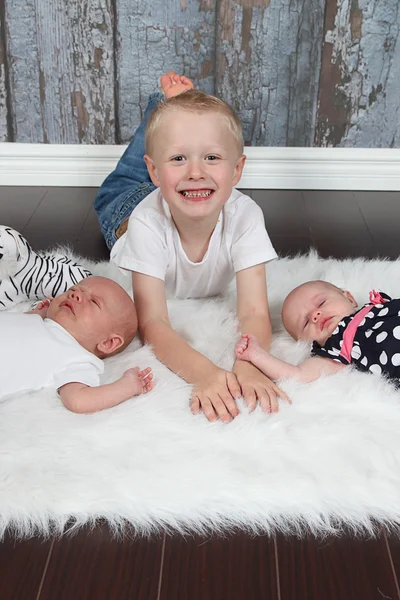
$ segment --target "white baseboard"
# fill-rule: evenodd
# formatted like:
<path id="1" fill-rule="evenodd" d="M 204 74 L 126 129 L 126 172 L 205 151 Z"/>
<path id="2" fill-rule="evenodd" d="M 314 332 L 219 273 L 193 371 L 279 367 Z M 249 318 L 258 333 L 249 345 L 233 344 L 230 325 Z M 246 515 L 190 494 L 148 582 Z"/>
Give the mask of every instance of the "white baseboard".
<path id="1" fill-rule="evenodd" d="M 276 189 L 367 190 L 396 191 L 400 190 L 400 149 L 311 148 L 283 147 L 246 147 L 245 152 L 248 157 L 243 175 L 238 187 L 254 189 Z M 0 148 L 0 186 L 30 186 L 97 187 L 113 169 L 126 146 L 57 145 L 1 143 Z"/>

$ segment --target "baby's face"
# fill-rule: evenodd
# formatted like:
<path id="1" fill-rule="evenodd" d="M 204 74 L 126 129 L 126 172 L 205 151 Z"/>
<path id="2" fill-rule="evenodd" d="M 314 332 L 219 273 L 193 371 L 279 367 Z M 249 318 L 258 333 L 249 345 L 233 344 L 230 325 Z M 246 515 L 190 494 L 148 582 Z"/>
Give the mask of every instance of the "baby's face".
<path id="1" fill-rule="evenodd" d="M 323 346 L 343 318 L 354 313 L 357 305 L 352 295 L 347 291 L 343 291 L 328 283 L 320 281 L 313 281 L 300 286 L 291 292 L 285 300 L 282 311 L 282 317 L 285 328 L 294 338 L 306 341 L 316 341 Z"/>
<path id="2" fill-rule="evenodd" d="M 84 348 L 94 353 L 99 352 L 108 354 L 117 349 L 107 346 L 112 343 L 123 345 L 124 322 L 128 319 L 136 319 L 136 313 L 133 301 L 123 289 L 115 282 L 109 279 L 101 277 L 89 277 L 68 289 L 65 293 L 57 297 L 51 302 L 47 313 L 47 317 L 57 322 L 67 330 Z M 122 338 L 119 344 L 118 336 Z"/>
<path id="3" fill-rule="evenodd" d="M 165 114 L 153 139 L 151 157 L 145 156 L 149 172 L 154 184 L 160 187 L 162 194 L 169 206 L 173 217 L 187 217 L 192 219 L 212 217 L 218 214 L 231 195 L 232 189 L 240 179 L 245 159 L 240 150 L 237 142 L 224 117 L 216 112 L 198 113 L 177 109 Z"/>

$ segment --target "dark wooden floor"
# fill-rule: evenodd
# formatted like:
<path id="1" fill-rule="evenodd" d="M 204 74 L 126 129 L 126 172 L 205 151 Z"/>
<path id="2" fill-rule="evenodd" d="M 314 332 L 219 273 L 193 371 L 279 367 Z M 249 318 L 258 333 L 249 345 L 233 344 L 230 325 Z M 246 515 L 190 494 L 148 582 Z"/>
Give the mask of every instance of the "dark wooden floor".
<path id="1" fill-rule="evenodd" d="M 0 546 L 0 600 L 292 600 L 400 600 L 400 538 L 382 531 L 376 539 L 359 539 L 347 534 L 339 537 L 299 539 L 283 535 L 253 537 L 240 533 L 223 538 L 161 536 L 150 539 L 113 539 L 105 525 L 100 525 L 92 531 L 82 531 L 73 537 L 67 536 L 45 540 L 35 538 L 16 542 L 8 535 Z M 343 192 L 251 191 L 251 195 L 263 207 L 268 231 L 278 253 L 290 255 L 314 246 L 322 256 L 348 257 L 354 256 L 398 258 L 399 250 L 400 193 Z M 102 259 L 108 256 L 92 207 L 95 189 L 25 188 L 4 188 L 0 189 L 0 222 L 21 230 L 35 248 L 40 249 L 60 243 L 68 243 L 82 255 Z"/>

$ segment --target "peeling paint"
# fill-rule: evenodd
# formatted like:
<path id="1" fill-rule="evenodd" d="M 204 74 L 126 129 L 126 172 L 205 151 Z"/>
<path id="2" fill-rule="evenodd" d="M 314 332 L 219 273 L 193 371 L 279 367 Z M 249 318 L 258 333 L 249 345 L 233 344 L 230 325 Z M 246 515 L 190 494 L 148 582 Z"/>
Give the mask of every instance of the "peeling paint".
<path id="1" fill-rule="evenodd" d="M 352 39 L 360 39 L 362 35 L 362 30 L 363 14 L 359 7 L 359 3 L 358 0 L 352 0 L 350 16 L 351 33 Z"/>
<path id="2" fill-rule="evenodd" d="M 270 0 L 237 0 L 238 5 L 239 5 L 245 8 L 267 8 L 270 4 Z"/>
<path id="3" fill-rule="evenodd" d="M 322 63 L 318 126 L 315 140 L 317 144 L 364 147 L 390 147 L 394 138 L 400 146 L 399 98 L 398 83 L 400 79 L 400 17 L 399 4 L 393 0 L 337 0 L 329 3 L 330 8 L 335 4 L 335 15 L 330 10 L 330 17 L 326 22 L 326 32 Z"/>
<path id="4" fill-rule="evenodd" d="M 200 0 L 199 9 L 199 11 L 204 12 L 213 12 L 215 9 L 215 0 Z"/>
<path id="5" fill-rule="evenodd" d="M 373 86 L 372 85 L 372 90 L 370 93 L 368 98 L 369 102 L 368 103 L 370 107 L 375 101 L 376 103 L 378 95 L 382 92 L 383 88 L 382 84 L 380 82 L 376 88 Z"/>
<path id="6" fill-rule="evenodd" d="M 129 0 L 51 0 L 14 0 L 7 3 L 7 57 L 1 54 L 4 48 L 0 42 L 0 141 L 10 132 L 18 142 L 83 143 L 110 143 L 127 140 L 139 122 L 146 106 L 148 94 L 158 88 L 159 75 L 168 67 L 183 72 L 193 79 L 196 86 L 225 98 L 238 112 L 243 123 L 246 142 L 255 145 L 306 145 L 371 147 L 400 147 L 400 3 L 396 0 L 229 0 Z"/>
<path id="7" fill-rule="evenodd" d="M 85 98 L 81 91 L 76 91 L 71 94 L 72 107 L 76 108 L 77 116 L 78 130 L 79 140 L 82 141 L 84 140 L 86 131 L 89 125 L 90 118 L 89 113 L 85 105 Z"/>

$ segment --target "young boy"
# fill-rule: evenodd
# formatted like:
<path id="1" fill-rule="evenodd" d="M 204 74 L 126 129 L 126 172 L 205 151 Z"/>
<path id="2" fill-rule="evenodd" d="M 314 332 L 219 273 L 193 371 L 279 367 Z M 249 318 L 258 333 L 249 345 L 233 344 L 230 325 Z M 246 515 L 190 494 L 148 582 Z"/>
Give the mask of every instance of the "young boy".
<path id="1" fill-rule="evenodd" d="M 262 211 L 251 199 L 232 188 L 239 182 L 245 160 L 240 122 L 230 106 L 216 98 L 194 90 L 192 81 L 171 71 L 161 77 L 162 89 L 167 100 L 159 105 L 161 94 L 152 95 L 141 124 L 114 171 L 106 178 L 95 200 L 95 209 L 113 260 L 122 267 L 131 271 L 139 320 L 139 331 L 143 340 L 152 344 L 158 358 L 172 370 L 194 385 L 191 406 L 193 412 L 203 410 L 209 420 L 229 421 L 239 413 L 234 399 L 243 396 L 250 409 L 254 409 L 258 400 L 265 412 L 275 412 L 278 408 L 277 394 L 286 399 L 285 394 L 256 368 L 241 361 L 236 361 L 232 372 L 221 369 L 192 348 L 173 330 L 169 321 L 166 299 L 169 294 L 181 298 L 208 297 L 225 291 L 228 282 L 236 276 L 237 294 L 237 312 L 240 330 L 257 334 L 263 347 L 269 348 L 271 332 L 264 263 L 277 257 L 265 229 Z M 43 257 L 31 253 L 19 276 L 18 287 L 26 287 L 25 282 L 34 270 L 33 285 L 38 285 L 38 273 Z M 124 235 L 129 215 L 129 232 Z M 147 121 L 146 154 L 144 139 Z M 51 272 L 50 284 L 57 279 Z M 51 269 L 51 260 L 44 267 Z M 15 295 L 7 281 L 8 290 Z"/>
<path id="2" fill-rule="evenodd" d="M 283 324 L 288 332 L 294 339 L 313 342 L 312 351 L 313 356 L 297 366 L 289 364 L 272 356 L 259 346 L 255 337 L 245 333 L 236 345 L 235 352 L 238 359 L 251 362 L 272 379 L 295 378 L 305 382 L 313 381 L 323 374 L 334 374 L 351 363 L 360 370 L 378 374 L 382 373 L 394 379 L 400 379 L 400 301 L 374 291 L 370 292 L 370 301 L 358 311 L 356 301 L 349 291 L 344 291 L 329 283 L 321 281 L 311 281 L 297 287 L 288 295 L 283 304 L 282 315 Z"/>
<path id="3" fill-rule="evenodd" d="M 100 385 L 99 375 L 105 370 L 101 359 L 122 351 L 132 340 L 136 333 L 137 321 L 134 303 L 122 287 L 112 280 L 101 277 L 88 277 L 54 299 L 45 301 L 30 313 L 0 312 L 0 328 L 2 339 L 0 350 L 0 362 L 2 366 L 0 378 L 0 398 L 10 394 L 47 387 L 58 389 L 62 401 L 67 408 L 76 413 L 90 413 L 114 406 L 136 395 L 152 390 L 152 376 L 150 368 L 140 371 L 137 367 L 126 371 L 120 379 L 110 384 Z"/>
<path id="4" fill-rule="evenodd" d="M 262 211 L 251 199 L 233 188 L 240 180 L 245 160 L 240 122 L 231 108 L 221 100 L 198 91 L 174 73 L 169 73 L 160 80 L 167 100 L 155 107 L 149 118 L 146 131 L 144 160 L 155 189 L 135 207 L 130 217 L 127 231 L 112 245 L 111 258 L 119 266 L 132 272 L 132 280 L 141 338 L 152 345 L 158 358 L 173 371 L 194 385 L 191 406 L 193 413 L 202 409 L 209 420 L 229 421 L 239 413 L 234 399 L 243 395 L 248 405 L 253 409 L 258 399 L 266 412 L 277 411 L 277 395 L 285 397 L 277 387 L 256 368 L 242 361 L 236 361 L 232 372 L 221 369 L 186 343 L 170 325 L 166 297 L 197 298 L 212 296 L 224 292 L 228 283 L 236 276 L 237 294 L 237 312 L 240 329 L 257 334 L 263 347 L 270 347 L 271 329 L 264 263 L 277 257 L 265 229 Z M 110 205 L 115 194 L 120 194 L 134 170 L 139 154 L 134 139 L 116 170 L 106 181 L 99 195 L 102 203 L 108 193 Z M 139 186 L 129 194 L 128 205 L 137 191 L 139 197 L 144 194 Z M 117 213 L 120 222 L 123 209 Z"/>

